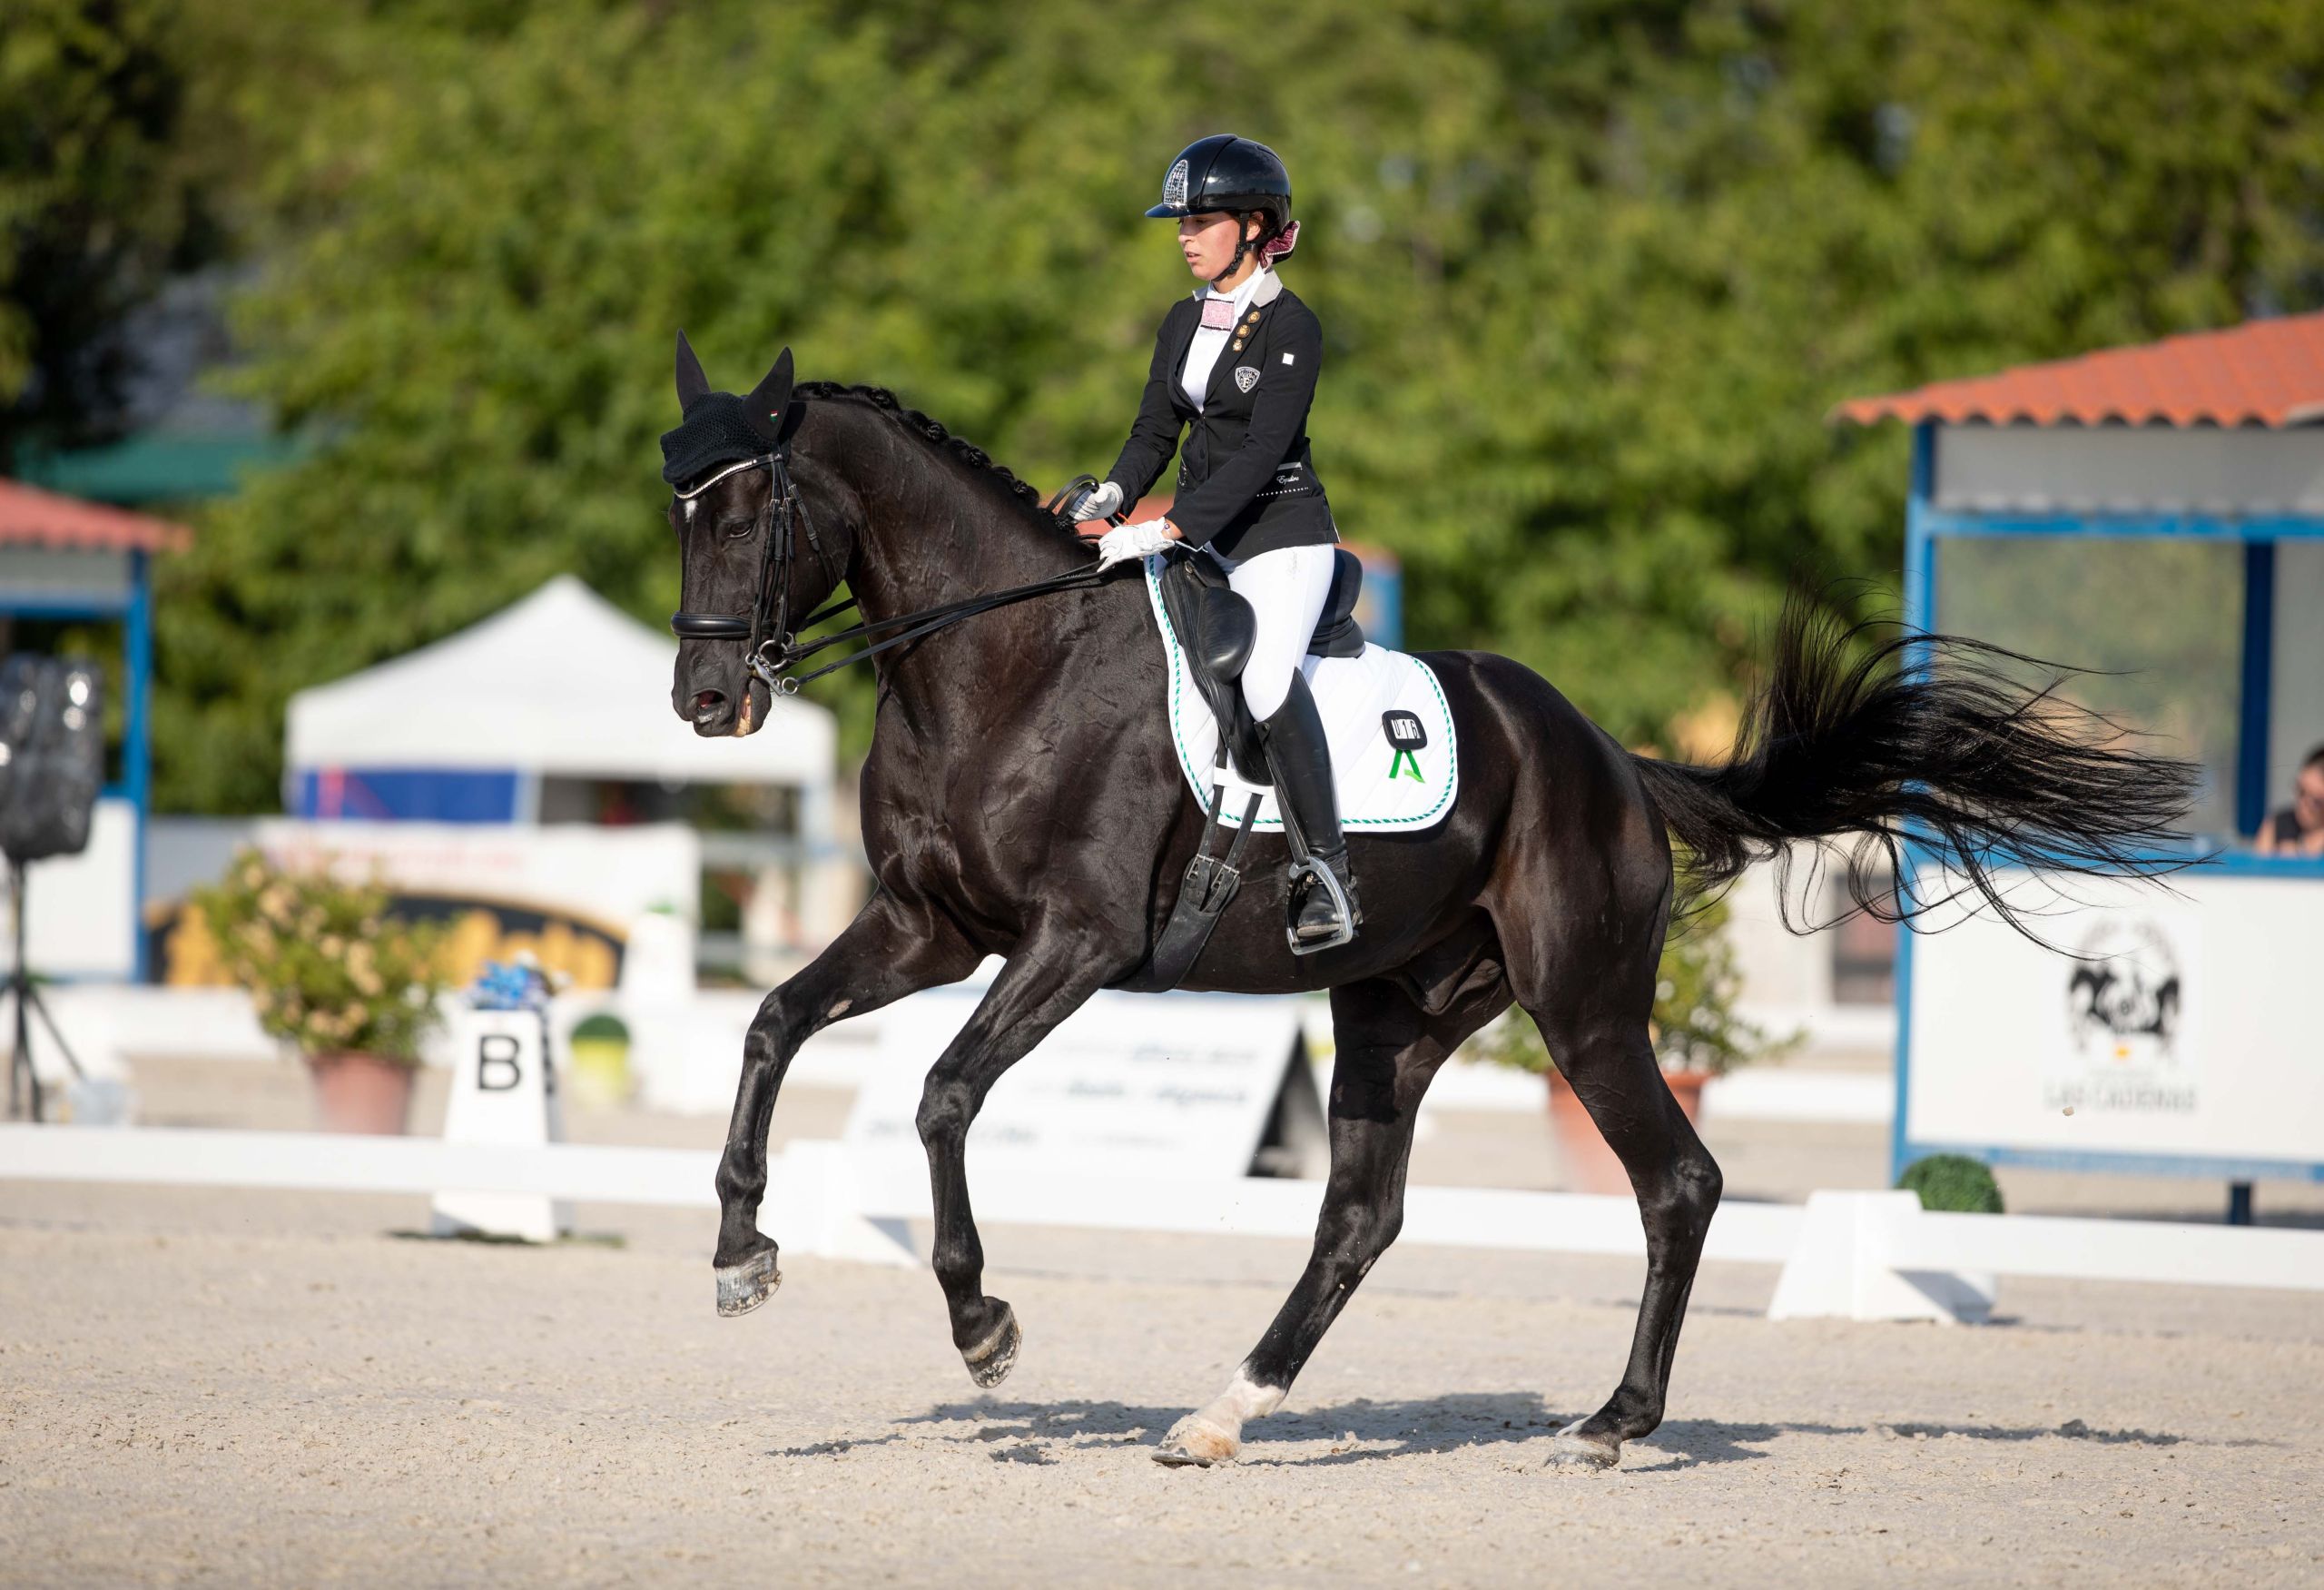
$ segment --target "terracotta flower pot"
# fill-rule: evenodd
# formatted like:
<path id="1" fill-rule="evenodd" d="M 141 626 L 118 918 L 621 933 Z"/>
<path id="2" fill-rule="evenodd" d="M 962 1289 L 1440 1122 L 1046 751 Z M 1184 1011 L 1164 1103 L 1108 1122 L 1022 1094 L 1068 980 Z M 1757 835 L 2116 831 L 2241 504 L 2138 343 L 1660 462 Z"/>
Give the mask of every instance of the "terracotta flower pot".
<path id="1" fill-rule="evenodd" d="M 307 1056 L 307 1062 L 314 1081 L 319 1126 L 325 1131 L 399 1136 L 406 1132 L 414 1078 L 414 1067 L 363 1052 L 340 1052 Z"/>
<path id="2" fill-rule="evenodd" d="M 1628 1176 L 1578 1097 L 1553 1067 L 1548 1072 L 1549 1113 L 1559 1165 L 1569 1191 L 1627 1195 L 1633 1191 Z M 1690 1122 L 1699 1122 L 1702 1088 L 1709 1079 L 1708 1072 L 1664 1072 L 1661 1075 Z"/>

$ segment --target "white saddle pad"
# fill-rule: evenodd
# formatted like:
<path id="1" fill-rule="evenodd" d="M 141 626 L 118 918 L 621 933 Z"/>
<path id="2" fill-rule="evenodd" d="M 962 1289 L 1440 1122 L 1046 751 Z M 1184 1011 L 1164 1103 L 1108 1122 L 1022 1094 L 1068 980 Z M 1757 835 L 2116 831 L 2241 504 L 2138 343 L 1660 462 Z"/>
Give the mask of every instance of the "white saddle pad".
<path id="1" fill-rule="evenodd" d="M 1360 656 L 1347 658 L 1306 657 L 1302 664 L 1327 734 L 1343 828 L 1364 833 L 1419 831 L 1433 826 L 1451 811 L 1458 792 L 1457 746 L 1450 709 L 1434 673 L 1418 658 L 1367 643 Z M 1145 569 L 1151 607 L 1167 659 L 1166 706 L 1180 767 L 1197 798 L 1207 804 L 1220 756 L 1218 726 L 1198 689 L 1164 607 L 1159 580 L 1163 558 L 1147 558 Z M 1410 750 L 1392 744 L 1384 720 L 1390 713 L 1408 714 L 1422 726 L 1425 743 Z M 1247 797 L 1233 793 L 1243 786 L 1230 771 L 1223 820 L 1238 820 Z M 1263 802 L 1255 827 L 1279 832 L 1282 819 L 1271 792 Z"/>

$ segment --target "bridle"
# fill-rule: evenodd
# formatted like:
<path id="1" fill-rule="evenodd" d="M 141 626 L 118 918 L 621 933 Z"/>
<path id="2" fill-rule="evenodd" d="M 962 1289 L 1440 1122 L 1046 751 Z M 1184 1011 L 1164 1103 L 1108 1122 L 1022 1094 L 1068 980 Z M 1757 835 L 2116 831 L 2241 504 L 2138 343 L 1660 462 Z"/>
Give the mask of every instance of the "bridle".
<path id="1" fill-rule="evenodd" d="M 860 606 L 853 597 L 831 604 L 793 625 L 790 618 L 792 574 L 802 533 L 833 589 L 841 581 L 790 470 L 788 441 L 756 458 L 731 465 L 676 497 L 691 501 L 732 475 L 763 465 L 771 474 L 767 503 L 753 528 L 761 543 L 751 612 L 743 616 L 685 610 L 672 614 L 671 629 L 681 639 L 743 641 L 749 671 L 777 695 L 796 695 L 806 683 L 986 611 L 1051 591 L 1095 587 L 1100 576 L 1095 565 L 1074 568 L 1020 587 L 964 598 L 884 619 L 872 619 L 802 644 L 797 634 Z M 802 675 L 787 671 L 807 658 L 832 647 L 893 630 L 892 634 Z M 1072 494 L 1097 482 L 1083 476 L 1055 495 L 1046 507 L 1052 517 Z"/>

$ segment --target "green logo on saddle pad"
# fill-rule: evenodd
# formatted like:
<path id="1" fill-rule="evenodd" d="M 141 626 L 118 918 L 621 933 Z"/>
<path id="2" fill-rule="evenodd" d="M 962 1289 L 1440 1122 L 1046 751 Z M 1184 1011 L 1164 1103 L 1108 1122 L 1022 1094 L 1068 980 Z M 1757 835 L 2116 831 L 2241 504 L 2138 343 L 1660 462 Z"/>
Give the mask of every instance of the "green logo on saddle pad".
<path id="1" fill-rule="evenodd" d="M 1419 718 L 1409 711 L 1393 710 L 1382 714 L 1383 730 L 1392 747 L 1393 753 L 1388 776 L 1392 782 L 1408 772 L 1413 781 L 1425 784 L 1426 780 L 1418 765 L 1416 753 L 1427 746 L 1426 732 Z"/>

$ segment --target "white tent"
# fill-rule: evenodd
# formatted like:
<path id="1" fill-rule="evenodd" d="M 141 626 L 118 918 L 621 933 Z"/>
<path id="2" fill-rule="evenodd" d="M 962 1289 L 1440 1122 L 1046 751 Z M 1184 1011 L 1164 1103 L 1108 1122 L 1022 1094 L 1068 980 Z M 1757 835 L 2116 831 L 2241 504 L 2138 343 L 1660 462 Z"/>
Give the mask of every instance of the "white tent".
<path id="1" fill-rule="evenodd" d="M 673 712 L 670 696 L 676 643 L 624 614 L 572 576 L 562 574 L 508 608 L 447 638 L 343 679 L 294 694 L 287 716 L 287 761 L 293 776 L 320 770 L 508 770 L 521 775 L 717 783 L 773 783 L 827 792 L 834 778 L 837 732 L 830 711 L 793 698 L 776 697 L 764 726 L 748 738 L 703 738 Z"/>

